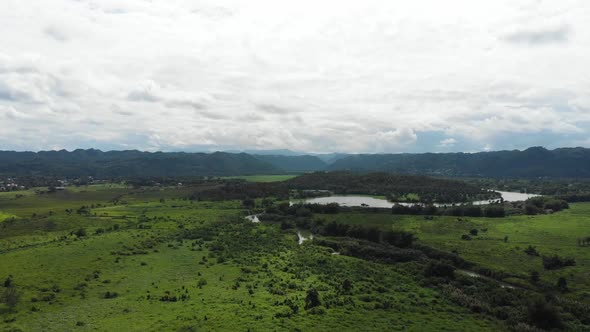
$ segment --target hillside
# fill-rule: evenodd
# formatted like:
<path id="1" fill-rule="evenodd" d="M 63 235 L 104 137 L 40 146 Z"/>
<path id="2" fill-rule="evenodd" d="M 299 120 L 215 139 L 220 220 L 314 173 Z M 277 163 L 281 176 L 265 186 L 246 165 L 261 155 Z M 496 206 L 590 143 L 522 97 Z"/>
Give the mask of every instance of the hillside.
<path id="1" fill-rule="evenodd" d="M 539 147 L 533 147 L 523 151 L 508 151 L 469 153 L 450 153 L 400 154 L 392 154 L 352 155 L 336 161 L 328 166 L 328 170 L 378 171 L 445 176 L 503 177 L 557 177 L 562 178 L 569 177 L 590 178 L 590 149 L 582 148 L 564 148 L 549 150 Z"/>
<path id="2" fill-rule="evenodd" d="M 173 176 L 215 176 L 281 173 L 283 171 L 270 164 L 245 153 L 235 154 L 220 152 L 210 153 L 173 153 L 129 151 L 115 151 L 103 152 L 99 150 L 83 150 L 79 149 L 71 152 L 65 151 L 20 152 L 0 151 L 0 174 L 13 175 L 78 176 L 111 177 Z"/>
<path id="3" fill-rule="evenodd" d="M 590 178 L 590 149 L 582 148 L 564 148 L 549 150 L 539 147 L 533 147 L 523 151 L 506 151 L 471 153 L 380 154 L 336 155 L 334 159 L 324 159 L 319 155 L 252 155 L 245 153 L 216 152 L 212 153 L 159 152 L 123 151 L 77 150 L 70 152 L 64 150 L 56 151 L 26 152 L 0 151 L 0 175 L 33 175 L 73 177 L 78 176 L 114 177 L 177 176 L 222 176 L 300 173 L 318 171 L 337 171 L 382 172 L 457 177 L 520 178 Z"/>
<path id="4" fill-rule="evenodd" d="M 284 181 L 290 189 L 309 190 L 313 189 L 320 190 L 328 190 L 338 194 L 364 194 L 382 196 L 386 196 L 396 201 L 414 198 L 421 201 L 444 202 L 461 202 L 493 198 L 496 196 L 477 186 L 460 181 L 434 178 L 415 175 L 401 175 L 382 173 L 359 174 L 350 172 L 338 171 L 334 172 L 316 172 L 303 175 Z"/>
<path id="5" fill-rule="evenodd" d="M 307 155 L 301 156 L 272 155 L 255 155 L 255 157 L 262 161 L 266 162 L 286 172 L 293 173 L 307 172 L 312 171 L 322 170 L 328 165 L 319 158 L 315 156 L 311 156 Z"/>

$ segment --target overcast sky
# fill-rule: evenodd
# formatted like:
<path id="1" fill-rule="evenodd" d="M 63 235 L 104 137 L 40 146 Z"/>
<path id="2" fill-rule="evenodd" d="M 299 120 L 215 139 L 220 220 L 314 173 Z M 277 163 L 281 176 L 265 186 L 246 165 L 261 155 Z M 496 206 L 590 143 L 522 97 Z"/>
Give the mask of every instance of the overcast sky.
<path id="1" fill-rule="evenodd" d="M 276 0 L 210 1 L 152 0 L 0 0 L 0 150 L 31 150 L 88 148 L 187 151 L 227 149 L 283 149 L 314 152 L 415 152 L 476 151 L 523 148 L 530 146 L 590 146 L 590 1 L 466 1 Z"/>

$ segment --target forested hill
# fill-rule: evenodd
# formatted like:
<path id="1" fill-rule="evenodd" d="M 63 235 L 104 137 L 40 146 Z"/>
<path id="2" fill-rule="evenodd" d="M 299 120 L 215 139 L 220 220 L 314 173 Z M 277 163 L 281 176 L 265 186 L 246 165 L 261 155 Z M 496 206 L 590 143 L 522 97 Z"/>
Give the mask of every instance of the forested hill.
<path id="1" fill-rule="evenodd" d="M 380 154 L 340 155 L 330 162 L 317 156 L 252 155 L 244 153 L 228 153 L 224 152 L 202 153 L 165 152 L 117 151 L 105 152 L 93 149 L 86 150 L 64 151 L 20 152 L 0 151 L 0 175 L 36 175 L 74 177 L 79 176 L 112 177 L 175 176 L 211 176 L 300 173 L 319 171 L 334 171 L 383 172 L 443 176 L 474 177 L 509 177 L 532 178 L 540 177 L 563 178 L 590 178 L 590 149 L 582 148 L 563 148 L 552 150 L 536 147 L 523 150 L 471 153 Z"/>
<path id="2" fill-rule="evenodd" d="M 222 152 L 208 153 L 173 153 L 129 151 L 115 151 L 103 152 L 95 149 L 85 150 L 80 149 L 71 152 L 65 151 L 20 152 L 0 151 L 0 174 L 11 175 L 35 175 L 72 177 L 81 176 L 92 176 L 100 178 L 109 177 L 178 176 L 215 176 L 284 173 L 284 171 L 264 161 L 244 153 L 235 154 Z"/>
<path id="3" fill-rule="evenodd" d="M 286 172 L 293 173 L 309 172 L 312 171 L 322 170 L 328 165 L 324 161 L 317 157 L 308 155 L 298 156 L 274 155 L 255 155 L 255 157 L 272 165 Z"/>
<path id="4" fill-rule="evenodd" d="M 338 160 L 328 166 L 327 170 L 349 170 L 365 172 L 371 172 L 375 171 L 446 176 L 501 177 L 524 177 L 528 178 L 537 177 L 590 178 L 590 149 L 584 148 L 562 148 L 550 150 L 540 147 L 533 147 L 523 151 L 506 151 L 471 153 L 453 153 L 395 154 L 352 155 Z"/>
<path id="5" fill-rule="evenodd" d="M 482 189 L 478 186 L 472 185 L 459 180 L 440 179 L 415 175 L 402 175 L 386 173 L 373 173 L 363 174 L 341 171 L 334 172 L 318 172 L 310 173 L 296 177 L 285 182 L 289 189 L 308 190 L 312 189 L 319 190 L 328 190 L 338 194 L 364 194 L 386 196 L 390 199 L 396 201 L 413 200 L 427 202 L 464 202 L 496 198 L 495 194 Z"/>

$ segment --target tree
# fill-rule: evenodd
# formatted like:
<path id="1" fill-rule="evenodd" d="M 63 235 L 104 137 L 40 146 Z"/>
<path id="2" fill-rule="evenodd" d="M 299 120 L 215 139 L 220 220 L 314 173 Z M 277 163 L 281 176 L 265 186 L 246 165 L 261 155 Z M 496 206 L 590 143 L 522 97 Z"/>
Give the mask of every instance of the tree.
<path id="1" fill-rule="evenodd" d="M 534 256 L 539 256 L 539 254 L 536 249 L 536 248 L 530 245 L 524 251 L 527 255 Z"/>
<path id="2" fill-rule="evenodd" d="M 528 318 L 530 322 L 537 327 L 544 329 L 549 330 L 553 328 L 558 328 L 562 326 L 561 318 L 559 313 L 557 309 L 545 301 L 540 299 L 530 305 L 528 309 Z"/>
<path id="3" fill-rule="evenodd" d="M 435 262 L 430 262 L 425 270 L 424 275 L 427 277 L 436 277 L 453 279 L 454 275 L 455 267 L 451 265 L 443 263 Z"/>
<path id="4" fill-rule="evenodd" d="M 565 278 L 564 277 L 560 277 L 557 282 L 557 286 L 560 291 L 562 292 L 566 292 L 568 289 L 567 282 Z"/>
<path id="5" fill-rule="evenodd" d="M 12 275 L 11 275 L 5 279 L 4 283 L 4 287 L 9 288 L 7 287 L 11 287 L 12 283 Z"/>
<path id="6" fill-rule="evenodd" d="M 535 284 L 540 281 L 540 275 L 538 271 L 531 271 L 530 274 L 530 279 L 531 283 Z"/>
<path id="7" fill-rule="evenodd" d="M 352 289 L 352 283 L 349 279 L 345 279 L 342 284 L 342 289 L 343 289 L 345 293 L 349 293 Z"/>
<path id="8" fill-rule="evenodd" d="M 479 231 L 476 229 L 471 229 L 470 232 L 471 235 L 476 236 L 477 236 Z"/>
<path id="9" fill-rule="evenodd" d="M 319 293 L 316 288 L 311 288 L 307 290 L 307 293 L 305 301 L 305 309 L 307 310 L 318 306 L 322 304 L 321 303 L 319 297 Z"/>
<path id="10" fill-rule="evenodd" d="M 248 209 L 251 209 L 255 207 L 255 200 L 250 198 L 247 198 L 243 200 L 242 203 L 243 206 Z"/>
<path id="11" fill-rule="evenodd" d="M 75 232 L 75 235 L 78 237 L 85 237 L 87 234 L 85 229 L 83 228 L 81 228 L 79 229 Z"/>

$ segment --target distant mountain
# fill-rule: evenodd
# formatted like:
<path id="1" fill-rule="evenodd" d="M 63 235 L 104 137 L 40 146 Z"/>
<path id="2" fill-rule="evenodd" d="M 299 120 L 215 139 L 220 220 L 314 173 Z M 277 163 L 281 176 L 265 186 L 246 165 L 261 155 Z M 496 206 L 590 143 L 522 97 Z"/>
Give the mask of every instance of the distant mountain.
<path id="1" fill-rule="evenodd" d="M 246 153 L 252 155 L 268 155 L 289 156 L 295 156 L 312 155 L 307 153 L 294 151 L 287 149 L 274 149 L 272 150 L 226 150 L 223 152 L 234 153 Z"/>
<path id="2" fill-rule="evenodd" d="M 351 156 L 351 154 L 337 153 L 331 153 L 327 154 L 310 154 L 319 158 L 323 161 L 328 164 L 330 164 L 340 159 L 342 159 L 346 157 Z"/>
<path id="3" fill-rule="evenodd" d="M 471 153 L 380 154 L 345 155 L 341 154 L 313 155 L 253 155 L 242 153 L 215 152 L 210 153 L 158 152 L 153 153 L 134 150 L 105 152 L 93 149 L 92 150 L 24 152 L 0 151 L 0 175 L 37 175 L 70 177 L 81 176 L 108 177 L 173 176 L 213 176 L 299 173 L 323 170 L 331 171 L 342 170 L 365 172 L 386 172 L 440 176 L 485 177 L 518 177 L 531 178 L 542 177 L 565 178 L 590 178 L 590 149 L 582 148 L 564 148 L 549 150 L 538 146 L 523 150 Z"/>
<path id="4" fill-rule="evenodd" d="M 303 155 L 305 156 L 296 156 L 274 155 L 255 155 L 255 157 L 274 166 L 275 167 L 289 173 L 298 173 L 322 170 L 328 165 L 319 158 L 315 156 Z"/>
<path id="5" fill-rule="evenodd" d="M 91 150 L 77 150 L 70 152 L 63 150 L 58 151 L 22 152 L 0 151 L 0 174 L 11 175 L 36 175 L 72 177 L 77 176 L 112 177 L 174 176 L 215 176 L 261 174 L 273 174 L 284 173 L 284 171 L 264 161 L 244 153 L 234 154 L 222 152 L 208 153 L 189 153 L 177 152 L 169 153 L 157 152 L 153 153 L 136 151 L 115 151 L 103 152 L 99 150 L 89 149 Z"/>
<path id="6" fill-rule="evenodd" d="M 537 177 L 586 178 L 590 177 L 590 149 L 584 148 L 562 148 L 550 150 L 540 147 L 533 147 L 523 151 L 506 151 L 471 153 L 448 153 L 396 154 L 352 155 L 338 160 L 328 166 L 327 170 L 349 170 L 367 172 L 379 171 L 400 173 L 445 176 L 504 177 Z"/>

